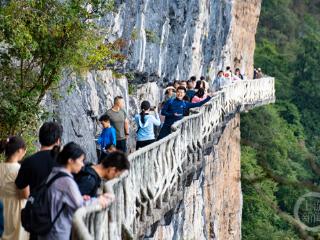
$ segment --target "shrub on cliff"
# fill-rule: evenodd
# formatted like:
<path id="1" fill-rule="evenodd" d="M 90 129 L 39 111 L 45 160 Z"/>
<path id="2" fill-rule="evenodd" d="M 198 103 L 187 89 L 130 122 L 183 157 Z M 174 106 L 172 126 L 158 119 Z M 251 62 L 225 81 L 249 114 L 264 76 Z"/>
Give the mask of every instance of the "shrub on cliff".
<path id="1" fill-rule="evenodd" d="M 14 1 L 0 1 L 0 77 L 1 81 L 0 88 L 0 137 L 19 133 L 34 126 L 43 113 L 40 104 L 47 91 L 58 85 L 63 69 L 67 69 L 71 72 L 92 69 L 104 69 L 108 67 L 113 68 L 124 59 L 119 50 L 122 44 L 117 41 L 113 43 L 105 43 L 98 31 L 95 20 L 113 9 L 113 4 L 111 0 L 80 0 L 76 1 L 70 0 L 63 1 L 55 0 L 16 0 Z"/>

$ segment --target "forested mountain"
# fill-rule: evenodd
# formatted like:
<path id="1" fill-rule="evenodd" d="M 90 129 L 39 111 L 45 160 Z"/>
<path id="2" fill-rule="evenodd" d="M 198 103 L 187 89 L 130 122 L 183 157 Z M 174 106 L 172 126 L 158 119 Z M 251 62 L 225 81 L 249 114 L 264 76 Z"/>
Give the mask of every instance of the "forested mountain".
<path id="1" fill-rule="evenodd" d="M 242 114 L 241 132 L 242 136 L 242 188 L 244 196 L 243 221 L 242 229 L 243 239 L 306 239 L 310 237 L 320 240 L 320 233 L 305 230 L 293 216 L 294 205 L 299 197 L 308 192 L 319 192 L 320 162 L 320 40 L 320 0 L 263 0 L 257 36 L 257 45 L 255 53 L 255 65 L 262 68 L 263 72 L 276 78 L 276 92 L 277 100 L 274 105 L 260 108 L 247 114 Z M 320 213 L 319 218 L 312 226 L 320 225 Z"/>

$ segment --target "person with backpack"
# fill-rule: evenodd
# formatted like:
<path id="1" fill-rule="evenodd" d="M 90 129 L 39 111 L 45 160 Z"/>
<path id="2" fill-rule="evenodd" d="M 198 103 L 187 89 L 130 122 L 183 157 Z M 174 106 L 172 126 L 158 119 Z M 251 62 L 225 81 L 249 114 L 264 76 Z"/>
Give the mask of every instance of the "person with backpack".
<path id="1" fill-rule="evenodd" d="M 18 174 L 20 166 L 18 162 L 22 160 L 26 152 L 26 145 L 24 141 L 21 137 L 17 136 L 13 136 L 0 142 L 0 153 L 4 153 L 5 157 L 5 161 L 0 164 L 0 199 L 3 204 L 4 226 L 4 231 L 2 236 L 2 240 L 25 240 L 29 239 L 29 234 L 22 228 L 21 223 L 20 213 L 21 209 L 25 206 L 27 198 L 29 194 L 29 188 L 28 186 L 21 190 L 16 187 L 14 182 Z"/>
<path id="2" fill-rule="evenodd" d="M 155 108 L 151 110 L 151 106 L 149 101 L 143 101 L 141 104 L 141 110 L 140 114 L 135 115 L 134 119 L 136 124 L 138 128 L 136 132 L 137 136 L 136 149 L 137 150 L 140 148 L 144 147 L 154 142 L 155 142 L 154 126 L 160 126 L 161 122 L 158 114 Z M 150 115 L 150 111 L 154 112 L 154 115 Z"/>
<path id="3" fill-rule="evenodd" d="M 46 180 L 52 169 L 56 164 L 56 163 L 50 152 L 55 146 L 59 146 L 61 144 L 62 130 L 62 126 L 55 122 L 45 122 L 41 127 L 39 131 L 39 141 L 41 145 L 40 151 L 25 159 L 22 163 L 17 177 L 15 183 L 18 189 L 23 189 L 29 186 L 30 188 L 30 192 L 32 193 L 36 187 Z"/>
<path id="4" fill-rule="evenodd" d="M 103 158 L 99 164 L 95 165 L 89 164 L 83 167 L 79 173 L 74 175 L 75 180 L 77 184 L 82 195 L 86 195 L 92 197 L 96 197 L 101 184 L 101 179 L 110 180 L 119 177 L 123 171 L 130 169 L 130 164 L 126 156 L 123 152 L 117 151 L 116 152 L 110 153 L 107 157 Z"/>
<path id="5" fill-rule="evenodd" d="M 211 99 L 210 95 L 204 100 L 200 102 L 196 103 L 191 103 L 187 101 L 184 101 L 183 99 L 186 93 L 186 88 L 182 87 L 178 87 L 175 99 L 170 100 L 166 103 L 162 109 L 161 114 L 165 116 L 165 121 L 161 129 L 157 140 L 159 140 L 165 137 L 171 133 L 171 126 L 177 121 L 181 120 L 187 111 L 191 108 L 200 107 Z"/>
<path id="6" fill-rule="evenodd" d="M 110 195 L 105 195 L 85 201 L 83 196 L 81 194 L 72 174 L 78 173 L 84 165 L 85 153 L 79 145 L 73 142 L 70 142 L 64 146 L 60 153 L 60 146 L 56 146 L 51 152 L 52 156 L 56 156 L 56 160 L 59 166 L 53 168 L 47 180 L 34 191 L 29 198 L 25 209 L 22 210 L 22 223 L 24 227 L 31 231 L 37 233 L 37 240 L 70 240 L 72 224 L 72 219 L 74 214 L 77 209 L 85 205 L 97 204 L 98 202 L 102 207 L 106 207 L 112 200 Z"/>

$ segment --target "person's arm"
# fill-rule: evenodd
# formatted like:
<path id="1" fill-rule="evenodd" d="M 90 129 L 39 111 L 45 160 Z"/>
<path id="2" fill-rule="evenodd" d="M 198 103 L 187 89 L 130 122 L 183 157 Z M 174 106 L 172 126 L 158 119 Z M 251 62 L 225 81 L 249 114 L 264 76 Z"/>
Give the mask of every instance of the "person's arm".
<path id="1" fill-rule="evenodd" d="M 192 99 L 191 103 L 195 103 L 199 102 L 199 97 L 195 95 Z"/>
<path id="2" fill-rule="evenodd" d="M 164 105 L 161 111 L 161 115 L 168 117 L 170 117 L 174 116 L 174 114 L 169 112 L 169 110 L 170 102 L 172 101 L 168 100 Z"/>
<path id="3" fill-rule="evenodd" d="M 124 123 L 125 135 L 128 136 L 129 134 L 129 120 L 126 118 Z"/>
<path id="4" fill-rule="evenodd" d="M 115 128 L 112 127 L 111 130 L 111 136 L 112 140 L 111 141 L 114 146 L 116 146 L 116 132 Z"/>
<path id="5" fill-rule="evenodd" d="M 160 117 L 159 119 L 159 115 L 155 110 L 155 115 L 153 117 L 153 124 L 156 126 L 160 126 L 161 124 Z"/>
<path id="6" fill-rule="evenodd" d="M 20 189 L 18 190 L 19 198 L 22 199 L 27 199 L 29 197 L 30 193 L 29 186 L 25 187 L 25 188 L 20 190 Z"/>
<path id="7" fill-rule="evenodd" d="M 206 103 L 206 102 L 210 101 L 211 97 L 210 96 L 206 96 L 208 97 L 204 100 L 197 103 L 193 103 L 187 102 L 186 103 L 187 108 L 192 108 L 199 107 Z"/>
<path id="8" fill-rule="evenodd" d="M 102 146 L 103 140 L 103 130 L 102 132 L 98 138 L 97 142 L 98 144 L 98 145 Z"/>
<path id="9" fill-rule="evenodd" d="M 68 178 L 70 177 L 65 177 L 60 180 L 65 179 L 66 182 L 64 184 L 64 189 L 63 191 L 66 197 L 65 200 L 65 202 L 70 208 L 75 210 L 85 205 L 85 202 L 80 191 L 78 186 L 74 180 L 70 179 Z M 56 180 L 59 181 L 60 179 Z"/>
<path id="10" fill-rule="evenodd" d="M 17 176 L 15 182 L 16 187 L 20 190 L 22 190 L 28 187 L 29 186 L 29 182 L 31 171 L 28 169 L 26 160 L 22 163 Z"/>

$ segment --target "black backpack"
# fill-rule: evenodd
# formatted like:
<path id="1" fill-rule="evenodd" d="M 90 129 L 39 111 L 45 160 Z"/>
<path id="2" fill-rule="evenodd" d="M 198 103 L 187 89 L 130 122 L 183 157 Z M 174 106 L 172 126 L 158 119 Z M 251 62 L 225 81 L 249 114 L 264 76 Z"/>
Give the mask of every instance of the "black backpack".
<path id="1" fill-rule="evenodd" d="M 52 183 L 59 178 L 67 176 L 70 177 L 67 173 L 59 172 L 54 176 L 47 182 L 42 183 L 29 197 L 26 204 L 25 208 L 21 212 L 21 219 L 22 225 L 26 231 L 36 235 L 44 235 L 50 232 L 51 229 L 60 215 L 63 210 L 65 206 L 64 204 L 55 217 L 53 221 L 51 221 L 51 209 L 50 202 L 48 196 L 48 190 Z"/>

